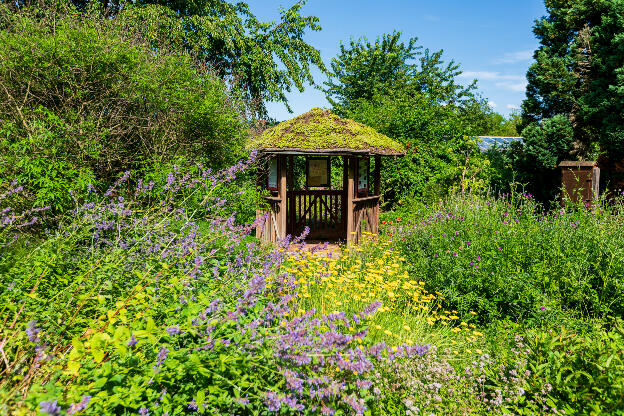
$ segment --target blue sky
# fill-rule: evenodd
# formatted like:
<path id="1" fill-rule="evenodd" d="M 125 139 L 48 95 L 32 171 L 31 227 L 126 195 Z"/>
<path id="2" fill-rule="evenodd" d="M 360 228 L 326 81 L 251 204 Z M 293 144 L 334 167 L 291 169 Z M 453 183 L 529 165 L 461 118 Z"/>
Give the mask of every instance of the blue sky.
<path id="1" fill-rule="evenodd" d="M 417 37 L 421 46 L 434 50 L 444 49 L 445 61 L 452 59 L 459 63 L 464 73 L 461 80 L 467 84 L 474 79 L 478 79 L 478 88 L 482 96 L 490 102 L 495 111 L 505 115 L 519 107 L 524 97 L 526 72 L 531 62 L 533 52 L 538 44 L 532 32 L 533 21 L 545 14 L 543 0 L 439 0 L 435 1 L 413 0 L 388 0 L 384 1 L 360 0 L 308 0 L 301 13 L 305 15 L 314 15 L 320 18 L 322 31 L 309 33 L 305 40 L 321 51 L 322 58 L 329 68 L 330 60 L 338 54 L 340 42 L 347 43 L 352 38 L 366 37 L 372 41 L 384 33 L 390 33 L 394 30 L 401 31 L 405 40 L 411 37 Z M 294 113 L 290 115 L 284 106 L 278 103 L 268 103 L 269 114 L 279 121 L 287 119 L 316 107 L 330 107 L 321 91 L 308 87 L 302 94 L 296 90 L 287 96 Z M 246 0 L 251 9 L 260 20 L 278 20 L 280 6 L 287 8 L 293 4 L 295 0 Z M 327 79 L 324 75 L 314 72 L 315 80 L 320 84 Z"/>

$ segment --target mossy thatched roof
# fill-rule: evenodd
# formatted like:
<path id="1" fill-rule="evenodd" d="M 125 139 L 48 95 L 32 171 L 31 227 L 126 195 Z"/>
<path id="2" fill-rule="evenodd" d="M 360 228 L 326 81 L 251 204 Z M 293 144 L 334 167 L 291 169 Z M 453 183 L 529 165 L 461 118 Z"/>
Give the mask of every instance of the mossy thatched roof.
<path id="1" fill-rule="evenodd" d="M 260 135 L 250 140 L 248 148 L 266 152 L 283 152 L 344 154 L 357 153 L 388 155 L 403 155 L 405 151 L 404 147 L 399 143 L 369 127 L 349 119 L 342 119 L 330 111 L 318 108 L 314 108 L 310 111 L 292 119 L 281 123 L 265 131 Z"/>

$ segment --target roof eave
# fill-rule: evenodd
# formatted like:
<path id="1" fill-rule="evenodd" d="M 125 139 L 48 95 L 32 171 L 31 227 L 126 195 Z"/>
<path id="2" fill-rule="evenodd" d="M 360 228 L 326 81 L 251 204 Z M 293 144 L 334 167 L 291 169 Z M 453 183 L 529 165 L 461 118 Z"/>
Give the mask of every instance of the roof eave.
<path id="1" fill-rule="evenodd" d="M 260 153 L 270 154 L 295 155 L 302 156 L 306 155 L 327 156 L 338 156 L 361 155 L 397 156 L 404 156 L 406 152 L 400 152 L 395 150 L 383 149 L 362 149 L 340 148 L 318 149 L 285 148 L 262 148 L 256 150 Z"/>

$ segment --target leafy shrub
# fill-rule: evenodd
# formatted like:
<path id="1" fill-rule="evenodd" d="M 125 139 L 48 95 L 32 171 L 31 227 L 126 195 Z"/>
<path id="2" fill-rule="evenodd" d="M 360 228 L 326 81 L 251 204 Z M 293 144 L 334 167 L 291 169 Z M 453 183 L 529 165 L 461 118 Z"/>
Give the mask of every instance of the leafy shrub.
<path id="1" fill-rule="evenodd" d="M 624 330 L 621 319 L 609 330 L 599 328 L 588 334 L 580 334 L 574 331 L 567 330 L 563 327 L 547 331 L 531 332 L 526 335 L 526 344 L 530 351 L 527 357 L 527 366 L 532 374 L 529 384 L 533 391 L 541 390 L 545 385 L 549 391 L 548 395 L 553 403 L 568 414 L 607 414 L 620 415 L 624 414 Z"/>
<path id="2" fill-rule="evenodd" d="M 24 206 L 50 206 L 55 213 L 75 207 L 71 192 L 78 194 L 85 192 L 90 184 L 104 190 L 125 170 L 144 171 L 167 160 L 194 160 L 220 169 L 238 159 L 247 130 L 223 82 L 205 68 L 197 65 L 189 55 L 168 49 L 164 45 L 156 51 L 139 36 L 115 19 L 105 19 L 64 9 L 56 13 L 48 11 L 40 15 L 28 10 L 13 14 L 4 4 L 0 9 L 0 44 L 0 60 L 5 63 L 0 69 L 0 129 L 1 177 L 16 179 L 30 192 L 24 197 Z"/>
<path id="3" fill-rule="evenodd" d="M 474 196 L 467 198 L 453 196 L 442 202 L 428 206 L 414 207 L 411 216 L 404 215 L 399 222 L 389 215 L 385 217 L 393 223 L 384 232 L 392 233 L 396 245 L 407 259 L 411 278 L 426 281 L 428 291 L 440 291 L 444 294 L 451 308 L 456 308 L 466 317 L 471 309 L 477 312 L 482 323 L 497 319 L 525 320 L 529 323 L 558 322 L 562 319 L 616 316 L 624 316 L 622 281 L 624 270 L 620 207 L 604 208 L 601 204 L 591 211 L 582 207 L 568 207 L 546 214 L 529 194 L 510 194 L 497 199 Z"/>
<path id="4" fill-rule="evenodd" d="M 491 342 L 496 344 L 495 353 L 501 366 L 508 369 L 504 372 L 507 377 L 522 377 L 521 386 L 527 399 L 537 396 L 543 397 L 545 407 L 558 409 L 560 413 L 571 414 L 606 414 L 621 415 L 624 384 L 623 329 L 621 320 L 616 320 L 607 326 L 592 324 L 588 331 L 580 332 L 560 326 L 526 329 L 517 324 L 508 329 L 497 325 Z M 495 367 L 488 374 L 488 383 L 492 389 L 505 389 L 505 380 L 497 376 Z M 521 401 L 507 406 L 508 410 L 516 414 L 538 414 L 543 408 L 538 408 L 529 413 L 524 406 L 526 402 Z M 510 329 L 517 333 L 514 337 L 509 337 Z M 512 367 L 514 372 L 510 374 Z"/>

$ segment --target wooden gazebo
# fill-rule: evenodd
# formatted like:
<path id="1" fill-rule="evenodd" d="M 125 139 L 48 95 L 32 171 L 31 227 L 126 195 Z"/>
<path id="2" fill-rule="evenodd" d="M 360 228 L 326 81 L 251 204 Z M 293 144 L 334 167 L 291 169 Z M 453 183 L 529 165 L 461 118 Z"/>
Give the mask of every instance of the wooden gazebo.
<path id="1" fill-rule="evenodd" d="M 266 242 L 275 242 L 289 235 L 296 236 L 301 234 L 307 225 L 310 229 L 308 240 L 343 241 L 349 245 L 358 243 L 364 231 L 376 234 L 378 230 L 380 187 L 381 156 L 400 156 L 404 154 L 403 146 L 371 128 L 349 119 L 343 119 L 327 110 L 317 108 L 288 121 L 283 122 L 267 130 L 250 142 L 249 147 L 257 150 L 262 162 L 258 175 L 258 186 L 268 190 L 267 202 L 268 210 L 258 212 L 259 217 L 266 216 L 266 220 L 258 226 L 257 236 Z"/>

